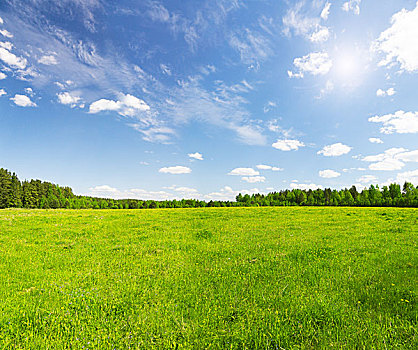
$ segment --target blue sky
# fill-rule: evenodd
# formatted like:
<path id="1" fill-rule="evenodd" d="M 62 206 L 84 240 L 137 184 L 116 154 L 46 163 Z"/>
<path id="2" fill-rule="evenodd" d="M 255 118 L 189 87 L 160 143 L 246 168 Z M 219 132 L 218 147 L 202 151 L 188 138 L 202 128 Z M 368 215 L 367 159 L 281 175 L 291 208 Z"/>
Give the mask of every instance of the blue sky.
<path id="1" fill-rule="evenodd" d="M 3 0 L 0 6 L 0 166 L 17 172 L 21 179 L 37 178 L 72 187 L 76 193 L 118 198 L 166 199 L 171 198 L 233 199 L 237 193 L 268 192 L 287 188 L 348 187 L 355 183 L 360 189 L 371 184 L 410 181 L 418 185 L 418 6 L 417 1 L 331 1 L 215 0 L 199 1 Z"/>

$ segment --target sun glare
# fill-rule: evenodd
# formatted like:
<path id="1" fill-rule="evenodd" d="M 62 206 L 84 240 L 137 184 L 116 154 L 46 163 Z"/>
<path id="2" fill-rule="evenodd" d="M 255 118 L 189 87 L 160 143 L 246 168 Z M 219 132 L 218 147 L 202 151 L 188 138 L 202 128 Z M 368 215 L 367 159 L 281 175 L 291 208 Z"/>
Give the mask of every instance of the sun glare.
<path id="1" fill-rule="evenodd" d="M 335 81 L 344 86 L 349 86 L 356 85 L 360 84 L 363 79 L 366 72 L 367 66 L 367 60 L 365 56 L 360 53 L 357 49 L 353 48 L 352 52 L 349 50 L 339 51 L 335 52 L 333 69 L 333 73 Z"/>

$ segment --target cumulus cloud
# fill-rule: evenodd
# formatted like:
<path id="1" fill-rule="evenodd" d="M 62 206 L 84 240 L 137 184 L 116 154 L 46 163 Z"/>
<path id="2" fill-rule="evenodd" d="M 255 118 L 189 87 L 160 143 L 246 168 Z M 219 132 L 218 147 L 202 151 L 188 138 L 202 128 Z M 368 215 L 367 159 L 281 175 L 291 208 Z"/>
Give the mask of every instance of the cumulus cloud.
<path id="1" fill-rule="evenodd" d="M 315 43 L 324 42 L 328 40 L 330 35 L 329 30 L 327 27 L 322 27 L 322 28 L 315 32 L 311 34 L 310 38 L 309 36 L 310 41 Z"/>
<path id="2" fill-rule="evenodd" d="M 228 175 L 241 176 L 258 176 L 259 174 L 260 173 L 252 168 L 235 168 L 228 173 Z"/>
<path id="3" fill-rule="evenodd" d="M 44 55 L 38 60 L 38 64 L 39 63 L 46 65 L 57 65 L 58 63 L 57 59 L 56 58 L 54 55 Z"/>
<path id="4" fill-rule="evenodd" d="M 324 52 L 314 52 L 302 57 L 295 58 L 293 62 L 294 66 L 299 71 L 295 72 L 288 71 L 288 76 L 292 78 L 293 77 L 303 77 L 306 72 L 313 75 L 323 75 L 327 74 L 330 70 L 332 66 L 332 61 L 329 57 L 328 53 Z"/>
<path id="5" fill-rule="evenodd" d="M 174 194 L 166 191 L 150 191 L 142 189 L 119 190 L 108 185 L 102 185 L 89 188 L 88 195 L 97 197 L 119 199 L 129 199 L 152 200 L 162 200 L 179 199 L 183 197 L 181 193 L 180 196 L 178 193 Z"/>
<path id="6" fill-rule="evenodd" d="M 371 184 L 376 183 L 378 182 L 378 178 L 376 176 L 372 175 L 364 175 L 362 176 L 356 180 L 358 182 L 362 184 L 363 186 L 367 184 Z"/>
<path id="7" fill-rule="evenodd" d="M 389 114 L 381 116 L 375 116 L 368 119 L 368 121 L 376 123 L 382 123 L 383 127 L 379 131 L 384 134 L 400 133 L 398 134 L 413 133 L 418 133 L 418 112 L 405 112 L 401 110 L 393 114 Z"/>
<path id="8" fill-rule="evenodd" d="M 0 73 L 0 80 L 6 79 L 7 77 L 7 75 L 5 73 L 1 72 Z"/>
<path id="9" fill-rule="evenodd" d="M 307 184 L 291 183 L 290 186 L 291 189 L 311 190 L 321 189 L 324 188 L 320 185 L 315 184 L 313 183 Z"/>
<path id="10" fill-rule="evenodd" d="M 330 169 L 325 169 L 327 170 L 323 170 L 319 171 L 319 176 L 323 178 L 335 178 L 341 176 L 341 174 L 340 173 Z"/>
<path id="11" fill-rule="evenodd" d="M 378 39 L 373 43 L 372 48 L 375 51 L 383 54 L 386 56 L 379 62 L 379 66 L 386 66 L 390 67 L 397 62 L 403 70 L 410 72 L 418 71 L 418 1 L 415 9 L 411 11 L 404 9 L 392 16 L 391 21 L 391 27 L 381 33 Z"/>
<path id="12" fill-rule="evenodd" d="M 379 97 L 390 96 L 394 96 L 392 95 L 396 94 L 396 90 L 393 88 L 389 88 L 389 89 L 385 91 L 381 89 L 379 89 L 376 91 L 376 95 Z"/>
<path id="13" fill-rule="evenodd" d="M 369 142 L 379 144 L 383 144 L 383 141 L 379 138 L 369 138 Z"/>
<path id="14" fill-rule="evenodd" d="M 370 162 L 373 163 L 369 165 L 369 169 L 374 170 L 385 171 L 400 170 L 405 166 L 405 162 L 418 162 L 418 150 L 410 151 L 406 149 L 402 148 L 391 148 L 380 154 L 369 156 L 364 157 L 362 160 L 366 162 Z"/>
<path id="15" fill-rule="evenodd" d="M 259 164 L 261 165 L 257 165 L 256 168 L 260 170 L 267 170 L 278 171 L 282 171 L 283 169 L 281 168 L 268 165 Z"/>
<path id="16" fill-rule="evenodd" d="M 297 150 L 301 147 L 305 147 L 305 144 L 302 142 L 298 140 L 290 139 L 286 139 L 282 140 L 277 140 L 274 144 L 273 142 L 272 147 L 280 150 L 285 151 Z"/>
<path id="17" fill-rule="evenodd" d="M 7 93 L 4 89 L 0 89 L 0 96 L 6 95 Z"/>
<path id="18" fill-rule="evenodd" d="M 72 107 L 76 105 L 80 100 L 80 97 L 72 94 L 68 92 L 57 93 L 58 101 L 60 103 L 66 105 L 71 105 Z"/>
<path id="19" fill-rule="evenodd" d="M 354 14 L 359 15 L 360 13 L 360 6 L 361 0 L 350 0 L 342 4 L 342 9 L 347 12 L 352 11 Z"/>
<path id="20" fill-rule="evenodd" d="M 13 68 L 23 69 L 26 68 L 27 64 L 27 60 L 25 58 L 19 57 L 10 52 L 7 48 L 3 47 L 0 47 L 0 60 L 1 60 L 6 64 Z"/>
<path id="21" fill-rule="evenodd" d="M 334 144 L 325 146 L 322 150 L 318 151 L 317 154 L 321 154 L 327 157 L 331 157 L 340 156 L 348 153 L 351 151 L 352 147 L 345 145 L 341 143 L 336 143 Z"/>
<path id="22" fill-rule="evenodd" d="M 181 174 L 188 174 L 192 172 L 193 171 L 189 168 L 184 166 L 174 166 L 170 167 L 164 167 L 160 169 L 159 170 L 160 173 L 171 174 L 176 174 L 174 175 Z"/>
<path id="23" fill-rule="evenodd" d="M 195 159 L 198 160 L 202 160 L 204 159 L 202 154 L 197 152 L 196 153 L 192 153 L 188 154 L 189 158 Z"/>
<path id="24" fill-rule="evenodd" d="M 263 182 L 265 181 L 265 177 L 263 176 L 252 176 L 248 177 L 242 177 L 242 180 L 247 182 L 250 183 L 256 183 Z"/>
<path id="25" fill-rule="evenodd" d="M 35 107 L 37 106 L 28 96 L 24 95 L 16 94 L 14 97 L 10 98 L 17 106 L 26 107 Z"/>
<path id="26" fill-rule="evenodd" d="M 401 173 L 398 173 L 394 182 L 399 183 L 397 184 L 402 184 L 406 182 L 408 182 L 412 183 L 417 186 L 418 184 L 418 168 L 417 170 L 409 171 Z"/>
<path id="27" fill-rule="evenodd" d="M 98 100 L 94 102 L 90 105 L 89 112 L 93 114 L 98 113 L 104 111 L 114 111 L 123 116 L 133 117 L 139 114 L 150 110 L 150 107 L 142 100 L 134 96 L 129 94 L 125 95 L 120 93 L 120 98 L 118 101 L 103 99 Z"/>
<path id="28" fill-rule="evenodd" d="M 256 193 L 263 193 L 263 192 L 256 188 L 255 188 L 248 190 L 234 190 L 230 187 L 229 186 L 225 186 L 217 192 L 213 192 L 206 195 L 203 197 L 207 200 L 235 200 L 235 197 L 240 193 L 243 195 L 248 194 L 250 195 Z"/>

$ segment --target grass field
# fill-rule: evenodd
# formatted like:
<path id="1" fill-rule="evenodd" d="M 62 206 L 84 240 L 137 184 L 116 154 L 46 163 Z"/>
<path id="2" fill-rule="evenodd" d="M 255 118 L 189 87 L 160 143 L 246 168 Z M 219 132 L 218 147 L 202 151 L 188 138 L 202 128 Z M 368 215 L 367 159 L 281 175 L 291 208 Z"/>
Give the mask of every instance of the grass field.
<path id="1" fill-rule="evenodd" d="M 417 329 L 418 263 L 417 245 L 418 229 L 418 210 L 389 208 L 332 208 L 298 207 L 268 208 L 223 208 L 156 210 L 86 210 L 76 211 L 0 210 L 0 349 L 153 349 L 177 348 L 196 349 L 265 349 L 354 348 L 375 349 L 418 348 Z"/>

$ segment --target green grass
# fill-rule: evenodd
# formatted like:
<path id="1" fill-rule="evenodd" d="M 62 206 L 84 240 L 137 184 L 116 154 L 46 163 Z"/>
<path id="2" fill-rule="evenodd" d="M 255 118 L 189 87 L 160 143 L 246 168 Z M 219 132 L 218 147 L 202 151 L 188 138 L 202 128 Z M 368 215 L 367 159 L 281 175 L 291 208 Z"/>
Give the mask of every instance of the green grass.
<path id="1" fill-rule="evenodd" d="M 418 348 L 417 332 L 418 258 L 417 250 L 418 210 L 390 208 L 344 208 L 287 207 L 283 208 L 243 208 L 151 210 L 136 211 L 84 210 L 76 211 L 0 210 L 0 349 L 162 349 L 169 348 L 204 349 L 267 349 L 354 348 L 373 349 Z"/>

